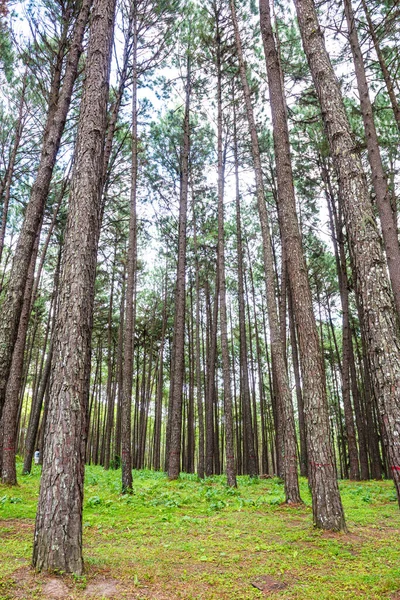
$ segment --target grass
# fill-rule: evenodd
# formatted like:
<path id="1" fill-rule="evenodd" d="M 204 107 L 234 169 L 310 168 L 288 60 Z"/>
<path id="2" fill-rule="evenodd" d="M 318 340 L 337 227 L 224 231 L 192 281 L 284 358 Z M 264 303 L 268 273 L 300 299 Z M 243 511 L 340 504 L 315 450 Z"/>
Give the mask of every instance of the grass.
<path id="1" fill-rule="evenodd" d="M 309 599 L 400 598 L 400 515 L 392 482 L 339 482 L 350 534 L 336 534 L 318 531 L 312 527 L 311 502 L 306 480 L 300 481 L 304 506 L 290 507 L 283 505 L 283 486 L 278 479 L 261 480 L 239 477 L 238 490 L 226 488 L 224 476 L 199 481 L 196 476 L 183 474 L 178 481 L 169 482 L 163 473 L 144 471 L 134 473 L 134 494 L 120 495 L 120 471 L 105 471 L 100 467 L 87 467 L 83 521 L 85 576 L 81 578 L 63 576 L 69 598 L 85 598 L 92 582 L 113 580 L 118 589 L 117 598 L 248 600 L 269 596 L 251 584 L 266 575 L 287 587 L 270 593 L 276 598 Z M 20 487 L 14 488 L 0 487 L 0 599 L 56 597 L 45 593 L 48 576 L 36 574 L 29 569 L 35 513 L 39 486 L 39 468 L 35 467 L 32 475 L 20 478 Z"/>

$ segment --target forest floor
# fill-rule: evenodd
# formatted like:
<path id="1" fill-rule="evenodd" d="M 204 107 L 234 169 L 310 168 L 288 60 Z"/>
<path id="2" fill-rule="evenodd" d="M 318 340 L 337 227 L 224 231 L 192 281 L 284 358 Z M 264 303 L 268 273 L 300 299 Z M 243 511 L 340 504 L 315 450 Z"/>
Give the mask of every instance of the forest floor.
<path id="1" fill-rule="evenodd" d="M 339 482 L 349 530 L 348 534 L 326 533 L 312 527 L 311 500 L 306 480 L 300 481 L 304 506 L 289 507 L 283 504 L 283 484 L 277 479 L 256 479 L 238 477 L 238 489 L 227 489 L 224 477 L 213 477 L 200 482 L 194 475 L 182 475 L 178 481 L 169 482 L 164 474 L 147 471 L 134 472 L 134 494 L 120 495 L 120 471 L 105 471 L 100 467 L 87 467 L 86 474 L 83 527 L 85 575 L 81 577 L 36 573 L 30 568 L 35 514 L 39 485 L 39 467 L 35 467 L 32 475 L 20 478 L 20 485 L 15 488 L 0 487 L 0 600 L 59 598 L 78 599 L 102 598 L 170 600 L 179 599 L 249 600 L 258 598 L 335 600 L 359 598 L 400 600 L 400 515 L 392 482 Z"/>

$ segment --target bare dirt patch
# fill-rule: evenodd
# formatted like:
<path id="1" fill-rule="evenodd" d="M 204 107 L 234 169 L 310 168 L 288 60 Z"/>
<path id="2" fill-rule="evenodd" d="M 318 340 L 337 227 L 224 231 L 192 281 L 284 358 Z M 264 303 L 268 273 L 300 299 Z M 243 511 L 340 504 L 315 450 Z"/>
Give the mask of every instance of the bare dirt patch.
<path id="1" fill-rule="evenodd" d="M 102 580 L 104 581 L 92 582 L 88 584 L 85 590 L 85 595 L 89 597 L 98 598 L 113 598 L 118 597 L 119 591 L 117 585 L 117 581 L 113 580 Z"/>
<path id="2" fill-rule="evenodd" d="M 69 597 L 70 593 L 69 589 L 62 580 L 58 579 L 50 579 L 42 588 L 42 594 L 44 598 L 49 599 L 65 599 Z"/>
<path id="3" fill-rule="evenodd" d="M 286 588 L 287 584 L 284 582 L 273 579 L 270 575 L 266 575 L 258 578 L 250 584 L 261 591 L 265 594 L 267 594 L 282 590 Z"/>

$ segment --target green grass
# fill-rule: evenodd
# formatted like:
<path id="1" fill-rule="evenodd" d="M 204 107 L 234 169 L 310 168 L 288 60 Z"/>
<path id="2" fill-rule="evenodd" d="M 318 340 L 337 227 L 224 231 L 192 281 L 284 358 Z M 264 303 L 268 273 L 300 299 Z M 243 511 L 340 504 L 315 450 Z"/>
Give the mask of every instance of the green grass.
<path id="1" fill-rule="evenodd" d="M 226 488 L 224 477 L 213 477 L 201 482 L 194 475 L 182 475 L 178 481 L 169 482 L 164 474 L 147 471 L 134 472 L 134 494 L 120 495 L 120 471 L 105 472 L 101 467 L 87 467 L 83 523 L 86 573 L 84 578 L 64 577 L 71 598 L 85 598 L 85 586 L 102 578 L 118 581 L 120 598 L 169 598 L 231 600 L 265 598 L 266 594 L 251 586 L 252 582 L 267 575 L 287 585 L 286 589 L 273 592 L 274 598 L 310 599 L 395 598 L 400 586 L 400 515 L 392 482 L 341 482 L 340 487 L 350 534 L 325 533 L 312 528 L 311 501 L 306 480 L 300 482 L 305 506 L 293 507 L 282 505 L 284 499 L 283 486 L 279 480 L 255 480 L 239 476 L 237 490 Z M 46 576 L 38 575 L 28 569 L 32 548 L 32 538 L 39 483 L 39 470 L 36 466 L 33 475 L 20 478 L 20 487 L 14 488 L 0 487 L 0 598 L 41 598 Z M 20 589 L 30 589 L 27 596 L 21 595 Z"/>

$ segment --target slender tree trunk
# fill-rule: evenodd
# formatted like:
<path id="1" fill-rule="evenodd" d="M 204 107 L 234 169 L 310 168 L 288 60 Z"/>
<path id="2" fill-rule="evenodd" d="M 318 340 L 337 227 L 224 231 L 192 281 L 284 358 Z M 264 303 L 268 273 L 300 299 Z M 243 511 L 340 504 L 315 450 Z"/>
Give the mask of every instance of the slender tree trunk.
<path id="1" fill-rule="evenodd" d="M 357 290 L 362 306 L 371 375 L 378 404 L 379 415 L 385 434 L 389 464 L 395 483 L 399 504 L 400 503 L 400 327 L 394 305 L 379 233 L 374 218 L 373 209 L 368 192 L 360 158 L 356 151 L 339 86 L 326 51 L 313 0 L 295 0 L 303 44 L 319 99 L 327 135 L 339 183 L 339 189 L 356 277 Z"/>
<path id="2" fill-rule="evenodd" d="M 15 163 L 21 140 L 24 124 L 24 115 L 25 97 L 27 81 L 27 69 L 26 69 L 23 77 L 22 86 L 18 112 L 18 116 L 15 128 L 15 134 L 13 146 L 11 152 L 9 163 L 6 170 L 4 190 L 4 197 L 1 215 L 0 240 L 0 265 L 1 262 L 4 244 L 7 222 L 8 211 L 11 194 L 11 187 L 13 179 Z M 1 200 L 2 193 L 0 193 L 0 198 Z"/>
<path id="3" fill-rule="evenodd" d="M 115 240 L 114 253 L 114 257 L 112 267 L 110 297 L 108 314 L 107 337 L 107 385 L 106 389 L 107 409 L 107 413 L 104 440 L 104 467 L 106 471 L 110 468 L 111 452 L 111 441 L 114 419 L 115 397 L 113 392 L 114 360 L 114 350 L 115 346 L 113 342 L 113 314 L 114 292 L 117 246 L 117 240 Z"/>
<path id="4" fill-rule="evenodd" d="M 6 390 L 3 418 L 3 449 L 2 472 L 2 483 L 10 485 L 17 485 L 16 462 L 15 464 L 16 450 L 15 446 L 17 434 L 17 417 L 23 368 L 27 332 L 29 323 L 32 291 L 34 280 L 35 267 L 39 243 L 39 233 L 36 239 L 31 258 L 31 262 L 26 282 L 24 301 L 19 324 L 18 336 L 14 348 L 11 368 Z"/>
<path id="5" fill-rule="evenodd" d="M 122 283 L 120 307 L 120 320 L 118 334 L 117 357 L 116 371 L 117 389 L 117 404 L 116 425 L 114 451 L 114 469 L 119 468 L 121 455 L 121 415 L 122 393 L 123 361 L 123 333 L 124 329 L 126 285 L 125 286 L 126 263 L 125 261 L 122 276 Z"/>
<path id="6" fill-rule="evenodd" d="M 284 477 L 286 501 L 290 503 L 297 503 L 301 502 L 298 484 L 297 463 L 297 455 L 293 409 L 290 392 L 283 346 L 280 334 L 280 328 L 275 293 L 276 286 L 272 245 L 270 235 L 268 217 L 265 201 L 264 186 L 258 141 L 249 86 L 247 79 L 234 1 L 230 0 L 231 10 L 235 33 L 236 48 L 238 53 L 240 76 L 243 90 L 252 145 L 252 153 L 255 172 L 257 201 L 262 233 L 262 239 L 268 316 L 271 340 L 271 349 L 275 366 L 279 400 L 282 410 L 283 421 L 284 457 Z"/>
<path id="7" fill-rule="evenodd" d="M 393 81 L 389 72 L 383 53 L 381 49 L 376 31 L 368 9 L 367 3 L 365 0 L 361 0 L 361 4 L 363 8 L 366 18 L 370 35 L 372 40 L 385 83 L 390 100 L 397 125 L 400 131 L 400 107 L 395 94 L 393 83 Z"/>
<path id="8" fill-rule="evenodd" d="M 382 234 L 388 266 L 397 311 L 400 318 L 400 249 L 397 231 L 397 225 L 392 208 L 392 196 L 383 166 L 377 133 L 374 121 L 372 105 L 370 99 L 366 73 L 358 37 L 351 0 L 344 0 L 344 6 L 348 30 L 348 34 L 354 62 L 362 116 L 364 125 L 368 156 L 372 177 L 373 186 L 382 229 Z"/>
<path id="9" fill-rule="evenodd" d="M 196 300 L 195 343 L 195 355 L 196 387 L 196 398 L 198 418 L 198 463 L 197 472 L 199 477 L 203 480 L 205 473 L 205 460 L 204 417 L 204 409 L 202 391 L 201 354 L 200 335 L 201 324 L 200 301 L 200 271 L 199 254 L 197 236 L 197 224 L 194 195 L 192 190 L 192 202 L 193 224 L 193 240 L 195 259 L 195 278 Z"/>
<path id="10" fill-rule="evenodd" d="M 340 365 L 342 384 L 342 396 L 348 445 L 350 469 L 349 470 L 349 478 L 353 480 L 360 479 L 357 445 L 352 406 L 351 407 L 350 388 L 350 345 L 351 341 L 349 319 L 349 291 L 342 225 L 338 218 L 334 200 L 332 187 L 330 184 L 329 174 L 326 167 L 322 162 L 322 174 L 324 182 L 326 186 L 326 196 L 328 208 L 331 232 L 334 249 L 341 301 L 342 311 L 342 360 Z M 340 362 L 340 354 L 337 350 L 338 359 Z"/>
<path id="11" fill-rule="evenodd" d="M 56 159 L 70 104 L 74 83 L 77 75 L 79 59 L 82 51 L 82 42 L 87 23 L 92 0 L 83 0 L 80 12 L 76 22 L 69 52 L 61 91 L 53 90 L 53 95 L 57 96 L 56 106 L 50 101 L 45 129 L 41 156 L 38 169 L 29 200 L 14 256 L 10 275 L 10 279 L 2 309 L 2 315 L 0 321 L 0 417 L 3 406 L 6 386 L 10 370 L 13 350 L 16 341 L 25 287 L 32 251 L 40 222 L 41 222 Z"/>
<path id="12" fill-rule="evenodd" d="M 303 394 L 302 392 L 300 370 L 298 354 L 298 345 L 296 333 L 296 326 L 294 318 L 292 300 L 290 286 L 288 286 L 288 302 L 289 324 L 291 348 L 293 368 L 294 373 L 296 393 L 298 413 L 300 448 L 300 472 L 301 476 L 308 477 L 308 465 L 306 426 L 304 410 Z"/>
<path id="13" fill-rule="evenodd" d="M 166 263 L 164 297 L 162 317 L 162 322 L 161 341 L 159 350 L 158 371 L 157 391 L 155 408 L 154 425 L 153 465 L 155 470 L 161 470 L 161 437 L 162 415 L 162 409 L 164 385 L 164 351 L 166 335 L 167 321 L 167 304 L 168 294 L 167 265 Z"/>
<path id="14" fill-rule="evenodd" d="M 132 133 L 131 156 L 132 163 L 131 170 L 130 212 L 127 260 L 126 299 L 123 341 L 123 366 L 121 412 L 121 432 L 122 454 L 121 458 L 122 472 L 122 493 L 132 492 L 132 466 L 131 417 L 134 349 L 135 307 L 136 306 L 135 289 L 137 265 L 137 211 L 136 207 L 138 166 L 137 93 L 138 76 L 137 63 L 138 40 L 137 35 L 137 7 L 136 0 L 134 0 L 133 36 L 132 53 Z"/>
<path id="15" fill-rule="evenodd" d="M 215 367 L 217 347 L 217 331 L 218 309 L 219 285 L 219 275 L 217 270 L 215 288 L 215 296 L 213 308 L 213 314 L 211 317 L 211 310 L 209 294 L 207 299 L 209 320 L 209 342 L 207 346 L 208 350 L 207 355 L 208 361 L 206 407 L 206 452 L 205 475 L 210 477 L 214 472 L 214 457 L 216 452 L 214 418 L 214 414 L 213 410 L 216 393 L 215 382 Z"/>
<path id="16" fill-rule="evenodd" d="M 220 319 L 223 377 L 224 403 L 225 429 L 226 461 L 227 485 L 233 487 L 237 487 L 235 467 L 232 406 L 231 377 L 230 369 L 229 350 L 227 324 L 226 293 L 225 258 L 224 227 L 224 192 L 225 158 L 223 150 L 222 111 L 222 81 L 221 36 L 219 22 L 220 17 L 216 5 L 214 5 L 216 30 L 215 37 L 217 80 L 217 150 L 218 172 L 218 256 L 219 290 Z"/>
<path id="17" fill-rule="evenodd" d="M 90 371 L 90 354 L 97 248 L 100 229 L 101 199 L 101 187 L 109 77 L 113 37 L 115 0 L 95 0 L 94 4 L 86 65 L 86 75 L 81 105 L 65 237 L 62 273 L 60 281 L 59 304 L 55 334 L 53 367 L 50 388 L 51 401 L 46 425 L 43 469 L 36 521 L 33 552 L 33 566 L 39 570 L 55 569 L 80 575 L 83 571 L 82 548 L 82 513 L 84 468 Z"/>
<path id="18" fill-rule="evenodd" d="M 273 36 L 269 6 L 267 0 L 260 0 L 260 18 L 270 93 L 277 175 L 278 195 L 278 210 L 292 296 L 295 319 L 298 327 L 301 369 L 303 378 L 303 394 L 306 422 L 309 482 L 312 490 L 314 524 L 324 529 L 346 530 L 344 515 L 335 473 L 333 451 L 330 441 L 330 432 L 324 368 L 313 309 L 311 293 L 298 222 L 297 218 L 285 101 L 280 63 Z"/>
<path id="19" fill-rule="evenodd" d="M 179 475 L 181 462 L 182 407 L 182 393 L 184 376 L 185 312 L 185 292 L 186 250 L 187 209 L 188 191 L 189 167 L 190 133 L 190 119 L 191 71 L 190 57 L 188 49 L 186 84 L 185 112 L 183 126 L 183 146 L 181 152 L 181 171 L 180 194 L 177 275 L 175 301 L 174 342 L 174 370 L 172 376 L 172 406 L 168 466 L 168 477 L 172 480 L 177 479 Z"/>
<path id="20" fill-rule="evenodd" d="M 243 422 L 243 455 L 246 472 L 252 477 L 257 476 L 257 470 L 255 456 L 254 440 L 253 429 L 251 425 L 250 396 L 249 375 L 247 353 L 247 345 L 245 317 L 244 279 L 242 234 L 239 179 L 238 164 L 237 131 L 235 101 L 233 97 L 233 112 L 234 152 L 235 174 L 236 198 L 236 230 L 237 252 L 238 290 L 239 324 L 240 374 L 240 387 Z"/>
<path id="21" fill-rule="evenodd" d="M 359 456 L 360 466 L 360 475 L 362 480 L 369 480 L 369 468 L 367 446 L 365 412 L 362 406 L 362 400 L 359 391 L 354 353 L 352 337 L 351 336 L 351 330 L 350 328 L 349 351 L 349 360 L 351 380 L 351 384 L 355 415 L 358 437 Z"/>

